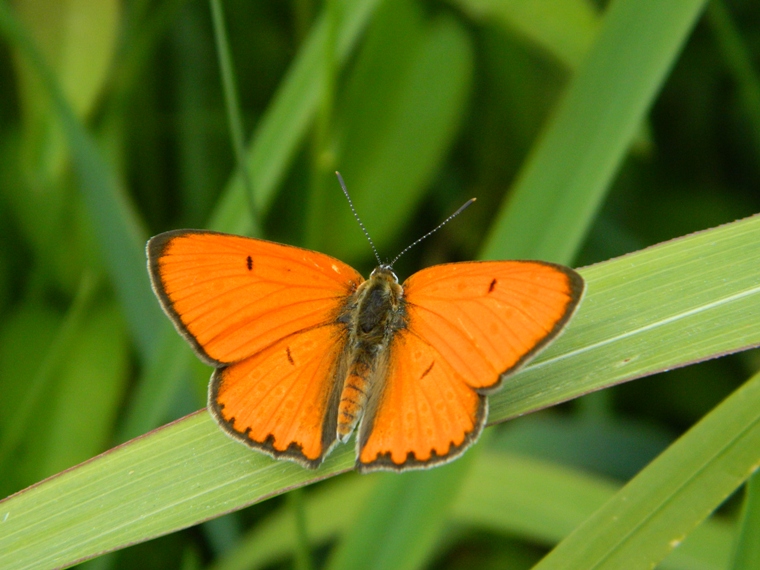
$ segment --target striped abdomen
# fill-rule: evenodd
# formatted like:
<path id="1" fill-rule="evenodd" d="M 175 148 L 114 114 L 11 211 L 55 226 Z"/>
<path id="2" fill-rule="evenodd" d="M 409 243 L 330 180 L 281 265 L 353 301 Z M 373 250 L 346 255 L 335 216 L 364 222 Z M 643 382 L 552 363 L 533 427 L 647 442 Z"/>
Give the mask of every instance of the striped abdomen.
<path id="1" fill-rule="evenodd" d="M 338 411 L 337 437 L 342 442 L 346 441 L 360 418 L 365 406 L 370 388 L 369 383 L 370 370 L 368 366 L 354 362 L 348 375 L 342 391 Z"/>

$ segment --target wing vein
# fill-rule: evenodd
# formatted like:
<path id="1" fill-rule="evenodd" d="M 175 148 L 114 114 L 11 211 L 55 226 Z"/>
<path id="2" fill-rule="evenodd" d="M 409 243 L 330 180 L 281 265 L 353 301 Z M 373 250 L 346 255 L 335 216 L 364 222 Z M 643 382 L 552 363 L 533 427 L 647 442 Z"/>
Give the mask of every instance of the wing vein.
<path id="1" fill-rule="evenodd" d="M 281 268 L 283 260 L 291 267 L 295 265 L 305 269 L 310 273 L 317 274 L 337 283 L 343 283 L 347 277 L 304 259 L 295 258 L 284 254 L 262 253 L 254 248 L 242 248 L 231 251 L 227 250 L 219 250 L 209 254 L 208 250 L 203 252 L 212 260 L 222 265 L 222 260 L 250 255 L 261 264 L 262 260 L 270 260 L 274 263 L 264 263 L 264 265 L 272 265 Z M 188 263 L 180 260 L 172 259 L 185 257 L 192 261 L 196 267 L 199 255 L 195 250 L 187 252 L 169 252 L 163 256 L 164 262 Z M 339 260 L 327 256 L 323 256 L 331 269 L 333 265 L 349 270 L 353 274 L 351 278 L 358 276 L 357 272 Z M 309 256 L 322 255 L 314 252 L 304 250 L 304 255 L 308 254 Z M 276 244 L 269 243 L 269 247 Z"/>
<path id="2" fill-rule="evenodd" d="M 488 362 L 487 358 L 479 345 L 471 343 L 459 329 L 452 324 L 450 320 L 437 311 L 430 308 L 415 304 L 415 308 L 424 310 L 446 323 L 457 332 L 460 338 L 464 338 L 470 346 L 472 346 L 482 359 Z M 459 353 L 444 335 L 437 335 L 437 339 L 449 349 L 449 354 L 456 355 L 458 360 L 470 373 L 474 378 L 474 370 L 469 363 L 467 359 L 462 358 Z M 429 342 L 415 333 L 415 335 L 427 344 L 431 346 Z M 429 327 L 434 331 L 435 327 Z"/>
<path id="3" fill-rule="evenodd" d="M 284 338 L 316 328 L 332 324 L 330 320 L 307 325 L 300 329 L 295 330 L 284 336 L 273 341 L 265 347 L 262 347 L 259 352 L 275 344 Z M 281 321 L 277 328 L 287 328 L 290 324 L 295 323 L 313 315 L 322 313 L 324 311 L 320 309 L 307 314 L 301 314 L 288 321 Z M 204 339 L 204 344 L 209 345 L 227 335 L 234 334 L 229 331 L 234 327 L 230 326 L 216 334 L 212 337 L 208 339 Z M 263 333 L 257 335 L 248 337 L 244 342 L 236 346 L 235 349 L 239 349 L 242 345 L 253 343 L 258 339 L 265 336 Z M 270 328 L 265 332 L 271 332 L 275 328 Z"/>
<path id="4" fill-rule="evenodd" d="M 210 298 L 202 305 L 208 309 L 203 312 L 200 312 L 185 323 L 188 327 L 192 323 L 209 315 L 217 311 L 220 304 L 224 304 L 224 297 L 235 290 L 230 290 Z M 275 312 L 279 312 L 286 308 L 293 307 L 309 303 L 329 301 L 337 299 L 339 297 L 321 297 L 317 298 L 311 298 L 303 299 L 285 304 L 276 305 L 256 315 L 257 319 Z M 286 287 L 272 292 L 245 305 L 240 308 L 247 308 L 259 304 L 280 293 L 286 290 Z"/>

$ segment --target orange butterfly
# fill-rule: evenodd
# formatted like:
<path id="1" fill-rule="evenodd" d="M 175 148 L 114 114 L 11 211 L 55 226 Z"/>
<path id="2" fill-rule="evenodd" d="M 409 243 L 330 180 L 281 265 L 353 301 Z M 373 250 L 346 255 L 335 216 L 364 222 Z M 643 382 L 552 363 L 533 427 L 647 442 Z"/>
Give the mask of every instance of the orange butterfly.
<path id="1" fill-rule="evenodd" d="M 581 300 L 585 283 L 574 270 L 550 263 L 531 261 L 468 262 L 438 265 L 418 272 L 400 285 L 390 266 L 380 264 L 366 281 L 352 267 L 324 254 L 272 242 L 200 230 L 176 230 L 157 235 L 146 244 L 151 282 L 164 310 L 204 362 L 216 367 L 210 382 L 208 409 L 228 435 L 273 457 L 289 459 L 309 468 L 317 468 L 338 441 L 345 442 L 358 424 L 356 467 L 360 472 L 425 468 L 457 458 L 477 439 L 485 424 L 488 408 L 486 395 L 498 389 L 505 377 L 516 371 L 561 332 Z"/>

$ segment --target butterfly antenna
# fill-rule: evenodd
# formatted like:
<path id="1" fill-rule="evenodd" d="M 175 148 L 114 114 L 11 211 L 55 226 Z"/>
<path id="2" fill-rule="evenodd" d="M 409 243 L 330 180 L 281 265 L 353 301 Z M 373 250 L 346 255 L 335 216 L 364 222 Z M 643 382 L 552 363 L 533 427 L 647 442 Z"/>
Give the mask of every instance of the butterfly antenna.
<path id="1" fill-rule="evenodd" d="M 368 240 L 379 265 L 383 265 L 377 250 L 373 241 L 356 211 L 347 189 L 344 181 L 340 173 L 336 171 L 335 173 L 338 179 L 344 194 L 348 201 L 351 210 L 362 231 Z"/>
<path id="2" fill-rule="evenodd" d="M 438 225 L 438 226 L 415 241 L 399 253 L 388 265 L 388 267 L 392 267 L 401 256 L 436 232 L 453 219 L 460 214 L 467 208 L 475 202 L 477 198 L 472 198 L 466 202 L 455 212 Z"/>

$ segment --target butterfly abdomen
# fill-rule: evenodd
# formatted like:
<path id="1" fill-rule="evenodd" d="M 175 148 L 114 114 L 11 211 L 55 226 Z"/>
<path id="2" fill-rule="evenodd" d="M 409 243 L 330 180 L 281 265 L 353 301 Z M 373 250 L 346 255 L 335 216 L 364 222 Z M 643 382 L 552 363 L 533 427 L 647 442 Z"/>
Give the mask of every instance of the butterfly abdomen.
<path id="1" fill-rule="evenodd" d="M 370 397 L 374 392 L 374 384 L 382 354 L 396 330 L 403 327 L 402 290 L 393 272 L 389 269 L 381 267 L 375 270 L 369 280 L 363 283 L 357 291 L 348 316 L 350 354 L 348 372 L 342 389 L 338 412 L 337 436 L 342 441 L 347 440 L 360 418 Z"/>
<path id="2" fill-rule="evenodd" d="M 341 441 L 345 441 L 350 435 L 359 419 L 368 399 L 370 370 L 355 367 L 348 376 L 344 385 L 339 405 L 337 433 L 338 437 Z"/>

